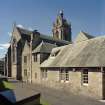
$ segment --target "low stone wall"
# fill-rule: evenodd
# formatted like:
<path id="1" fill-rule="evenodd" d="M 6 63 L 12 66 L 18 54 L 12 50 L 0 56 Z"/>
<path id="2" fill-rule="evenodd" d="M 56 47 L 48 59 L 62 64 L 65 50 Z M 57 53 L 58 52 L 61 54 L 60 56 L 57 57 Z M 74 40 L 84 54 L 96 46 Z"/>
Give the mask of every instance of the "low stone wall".
<path id="1" fill-rule="evenodd" d="M 39 94 L 32 96 L 22 100 L 18 102 L 15 103 L 18 105 L 40 105 L 40 94 Z"/>
<path id="2" fill-rule="evenodd" d="M 4 96 L 0 94 L 0 105 L 40 105 L 40 94 L 35 95 L 24 99 L 15 103 L 13 103 L 5 97 Z"/>

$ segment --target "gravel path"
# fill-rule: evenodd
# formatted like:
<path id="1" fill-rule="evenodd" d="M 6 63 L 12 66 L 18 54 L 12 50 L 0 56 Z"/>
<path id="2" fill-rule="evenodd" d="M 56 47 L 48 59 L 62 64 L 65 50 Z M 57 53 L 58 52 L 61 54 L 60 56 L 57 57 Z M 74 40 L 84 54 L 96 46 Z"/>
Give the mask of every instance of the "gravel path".
<path id="1" fill-rule="evenodd" d="M 15 86 L 15 91 L 18 93 L 24 94 L 25 93 L 27 95 L 38 93 L 40 92 L 41 94 L 41 98 L 49 103 L 51 104 L 49 105 L 105 105 L 105 102 L 100 102 L 97 100 L 90 99 L 90 98 L 77 95 L 75 95 L 68 93 L 64 93 L 64 92 L 49 88 L 47 88 L 37 84 L 29 84 L 23 83 L 23 84 L 19 82 L 16 82 L 12 84 L 16 85 Z M 22 91 L 23 90 L 25 91 Z"/>

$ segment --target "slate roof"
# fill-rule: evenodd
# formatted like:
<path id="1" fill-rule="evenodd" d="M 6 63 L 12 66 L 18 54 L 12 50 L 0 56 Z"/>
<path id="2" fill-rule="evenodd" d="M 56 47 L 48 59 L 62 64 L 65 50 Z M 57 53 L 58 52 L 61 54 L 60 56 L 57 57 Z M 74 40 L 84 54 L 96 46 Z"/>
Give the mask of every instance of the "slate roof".
<path id="1" fill-rule="evenodd" d="M 18 27 L 16 27 L 18 30 L 23 40 L 27 40 L 29 42 L 31 39 L 31 35 L 32 31 L 29 31 L 29 30 Z"/>
<path id="2" fill-rule="evenodd" d="M 51 53 L 52 48 L 57 47 L 55 44 L 53 44 L 45 42 L 42 41 L 33 51 L 32 53 L 39 53 L 37 52 L 46 53 Z"/>
<path id="3" fill-rule="evenodd" d="M 58 54 L 55 57 L 51 56 L 55 49 L 58 49 L 56 48 L 53 49 L 51 54 L 49 58 L 44 62 L 41 65 L 41 67 L 105 67 L 105 36 L 100 36 L 102 37 L 98 37 L 90 39 L 84 41 L 80 41 L 80 42 L 67 45 L 60 48 L 58 46 L 59 51 L 60 50 Z"/>
<path id="4" fill-rule="evenodd" d="M 57 43 L 64 44 L 64 45 L 67 44 L 71 43 L 71 42 L 63 40 L 57 40 L 50 36 L 41 34 L 38 32 L 35 33 L 34 31 L 29 31 L 31 30 L 20 28 L 21 27 L 16 27 L 20 33 L 21 37 L 25 40 L 27 40 L 29 42 L 31 38 L 31 33 L 33 32 L 34 34 L 39 33 L 40 34 L 39 37 L 41 40 L 49 40 L 49 42 L 52 41 Z"/>
<path id="5" fill-rule="evenodd" d="M 29 30 L 24 28 L 17 27 L 17 28 L 21 34 L 30 35 L 32 31 Z"/>
<path id="6" fill-rule="evenodd" d="M 61 40 L 57 39 L 59 40 L 53 38 L 52 36 L 51 36 L 40 34 L 40 38 L 43 40 L 44 39 L 48 39 L 46 40 L 52 41 L 56 43 L 61 43 L 65 45 L 72 43 L 70 42 L 65 40 Z"/>
<path id="7" fill-rule="evenodd" d="M 63 40 L 56 40 L 52 37 L 47 35 L 44 35 L 40 33 L 35 30 L 33 31 L 31 31 L 27 29 L 19 27 L 16 27 L 19 32 L 22 39 L 23 40 L 18 41 L 22 43 L 22 48 L 23 48 L 26 41 L 29 43 L 30 43 L 31 37 L 31 33 L 33 33 L 34 37 L 33 35 L 32 48 L 33 50 L 43 41 L 47 43 L 55 44 L 59 46 L 68 45 L 70 42 L 71 44 L 71 42 Z"/>

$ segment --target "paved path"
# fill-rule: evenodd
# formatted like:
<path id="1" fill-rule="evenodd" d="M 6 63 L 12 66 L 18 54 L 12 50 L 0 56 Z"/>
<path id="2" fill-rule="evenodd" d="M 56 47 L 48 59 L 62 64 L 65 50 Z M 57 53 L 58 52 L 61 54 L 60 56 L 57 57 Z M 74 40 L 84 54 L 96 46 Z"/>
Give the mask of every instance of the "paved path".
<path id="1" fill-rule="evenodd" d="M 18 90 L 17 92 L 19 91 L 23 92 L 21 90 L 23 87 L 25 92 L 26 91 L 28 95 L 29 91 L 36 92 L 34 93 L 39 92 L 41 92 L 41 96 L 43 100 L 45 100 L 49 103 L 51 104 L 49 105 L 105 105 L 105 103 L 99 102 L 98 100 L 94 100 L 86 97 L 75 95 L 67 93 L 65 93 L 61 91 L 56 90 L 49 88 L 44 87 L 40 85 L 27 84 L 23 83 L 25 84 L 20 83 L 16 82 L 18 83 L 13 83 Z"/>

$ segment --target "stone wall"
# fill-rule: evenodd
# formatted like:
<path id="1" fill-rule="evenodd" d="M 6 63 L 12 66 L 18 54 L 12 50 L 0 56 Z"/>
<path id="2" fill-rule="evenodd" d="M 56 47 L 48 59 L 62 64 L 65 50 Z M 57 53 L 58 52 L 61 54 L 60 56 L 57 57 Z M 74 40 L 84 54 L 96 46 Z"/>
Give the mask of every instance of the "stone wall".
<path id="1" fill-rule="evenodd" d="M 17 65 L 16 64 L 12 64 L 12 77 L 16 79 L 17 73 Z"/>
<path id="2" fill-rule="evenodd" d="M 26 98 L 15 103 L 18 105 L 40 105 L 40 94 L 40 93 L 33 96 Z"/>
<path id="3" fill-rule="evenodd" d="M 9 62 L 11 62 L 11 72 L 12 72 L 11 76 L 16 79 L 17 77 L 17 52 L 15 52 L 16 56 L 16 58 L 14 59 L 16 59 L 14 63 L 13 60 L 13 48 L 14 38 L 16 40 L 15 45 L 16 43 L 16 47 L 18 43 L 20 39 L 21 39 L 20 34 L 14 25 L 13 30 L 13 31 L 11 39 L 11 59 L 9 59 Z M 18 48 L 18 50 L 19 50 L 19 49 Z"/>
<path id="4" fill-rule="evenodd" d="M 31 80 L 31 67 L 30 69 L 31 65 L 30 62 L 31 64 L 30 59 L 30 55 L 31 57 L 30 53 L 30 49 L 28 43 L 26 41 L 22 54 L 22 80 L 26 82 L 30 82 Z M 26 69 L 27 75 L 24 75 L 24 72 Z M 24 58 L 26 55 L 26 62 L 24 62 Z"/>
<path id="5" fill-rule="evenodd" d="M 33 83 L 40 83 L 41 73 L 40 73 L 40 62 L 34 62 L 32 58 L 32 81 Z M 33 57 L 32 57 L 33 58 Z"/>
<path id="6" fill-rule="evenodd" d="M 39 53 L 38 60 L 37 62 L 34 62 L 34 56 L 32 55 L 31 57 L 30 53 L 29 49 L 30 51 L 29 47 L 25 46 L 24 49 L 23 53 L 22 54 L 22 75 L 23 81 L 28 82 L 36 83 L 40 83 L 40 77 L 41 79 L 40 74 L 40 55 Z M 24 56 L 27 56 L 27 62 L 25 65 L 24 60 Z M 27 71 L 27 76 L 24 76 L 24 72 L 25 68 Z M 32 59 L 32 64 L 30 60 Z"/>
<path id="7" fill-rule="evenodd" d="M 41 84 L 47 87 L 55 88 L 56 89 L 60 89 L 65 92 L 72 92 L 74 94 L 80 94 L 91 97 L 97 99 L 102 99 L 102 73 L 100 72 L 92 72 L 92 71 L 88 73 L 88 85 L 83 85 L 81 81 L 81 71 L 69 71 L 69 82 L 63 82 L 59 81 L 59 71 L 53 70 L 55 71 L 50 70 L 52 71 L 49 70 L 48 72 L 48 76 L 47 80 L 43 80 L 42 79 Z"/>

